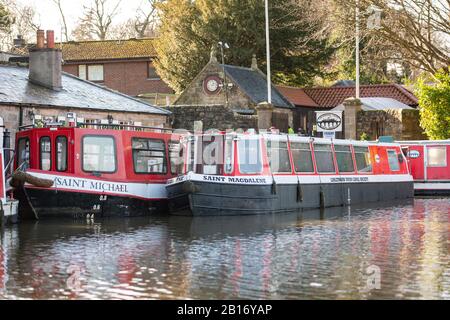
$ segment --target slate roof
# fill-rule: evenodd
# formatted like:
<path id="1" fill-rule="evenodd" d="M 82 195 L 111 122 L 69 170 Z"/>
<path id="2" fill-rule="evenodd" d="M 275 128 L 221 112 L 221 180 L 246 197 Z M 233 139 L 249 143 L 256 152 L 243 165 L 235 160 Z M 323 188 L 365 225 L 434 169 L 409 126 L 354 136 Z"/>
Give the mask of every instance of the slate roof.
<path id="1" fill-rule="evenodd" d="M 63 72 L 62 77 L 62 83 L 63 89 L 60 91 L 56 91 L 37 85 L 33 84 L 28 81 L 28 68 L 8 65 L 0 65 L 0 104 L 21 104 L 76 108 L 114 111 L 147 113 L 152 114 L 167 115 L 171 114 L 170 112 L 159 108 L 142 101 L 112 90 L 101 86 L 78 78 L 72 75 Z"/>
<path id="2" fill-rule="evenodd" d="M 63 59 L 65 62 L 78 61 L 95 61 L 106 60 L 129 59 L 139 59 L 144 58 L 149 59 L 157 56 L 156 51 L 153 45 L 154 39 L 152 38 L 146 38 L 142 39 L 116 40 L 80 41 L 74 41 L 59 43 L 55 43 L 55 47 L 62 50 Z M 28 55 L 28 51 L 36 45 L 30 44 L 22 48 L 15 48 L 13 53 L 24 55 Z"/>
<path id="3" fill-rule="evenodd" d="M 229 76 L 249 98 L 253 103 L 257 104 L 268 100 L 267 93 L 267 78 L 261 71 L 249 68 L 227 65 L 223 65 L 228 78 Z M 289 100 L 280 93 L 274 85 L 272 85 L 272 103 L 275 107 L 288 108 L 292 108 L 294 107 Z"/>

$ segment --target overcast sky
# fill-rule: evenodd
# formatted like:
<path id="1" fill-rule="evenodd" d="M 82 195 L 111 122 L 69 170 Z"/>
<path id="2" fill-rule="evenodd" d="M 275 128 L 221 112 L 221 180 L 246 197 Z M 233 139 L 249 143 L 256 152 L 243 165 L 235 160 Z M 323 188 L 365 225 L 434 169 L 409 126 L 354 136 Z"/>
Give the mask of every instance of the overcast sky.
<path id="1" fill-rule="evenodd" d="M 52 0 L 15 0 L 22 4 L 26 4 L 34 7 L 37 13 L 42 29 L 51 29 L 55 30 L 55 36 L 56 40 L 60 39 L 61 30 L 60 15 L 58 9 Z M 83 5 L 87 5 L 92 1 L 88 0 L 62 0 L 63 8 L 67 20 L 69 31 L 73 30 L 73 28 L 78 18 L 83 13 Z M 144 0 L 122 0 L 121 6 L 119 7 L 119 11 L 116 22 L 124 21 L 135 16 L 136 11 L 139 6 L 147 2 Z M 109 0 L 113 6 L 119 0 Z"/>

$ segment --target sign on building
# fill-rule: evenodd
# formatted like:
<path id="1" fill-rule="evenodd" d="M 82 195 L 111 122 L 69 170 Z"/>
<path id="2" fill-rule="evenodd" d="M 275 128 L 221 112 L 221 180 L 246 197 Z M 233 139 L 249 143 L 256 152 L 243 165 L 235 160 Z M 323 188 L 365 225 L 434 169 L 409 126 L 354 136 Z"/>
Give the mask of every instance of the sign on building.
<path id="1" fill-rule="evenodd" d="M 341 132 L 342 130 L 342 111 L 316 111 L 316 118 L 317 132 Z"/>

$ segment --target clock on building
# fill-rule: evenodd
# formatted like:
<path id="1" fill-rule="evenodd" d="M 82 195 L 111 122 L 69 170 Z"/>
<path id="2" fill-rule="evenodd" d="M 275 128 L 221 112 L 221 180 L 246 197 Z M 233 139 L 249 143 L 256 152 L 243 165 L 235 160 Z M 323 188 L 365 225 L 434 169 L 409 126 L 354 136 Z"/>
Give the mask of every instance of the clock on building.
<path id="1" fill-rule="evenodd" d="M 221 85 L 221 79 L 217 76 L 209 76 L 205 78 L 203 82 L 204 91 L 208 94 L 217 94 L 219 91 L 220 93 Z"/>

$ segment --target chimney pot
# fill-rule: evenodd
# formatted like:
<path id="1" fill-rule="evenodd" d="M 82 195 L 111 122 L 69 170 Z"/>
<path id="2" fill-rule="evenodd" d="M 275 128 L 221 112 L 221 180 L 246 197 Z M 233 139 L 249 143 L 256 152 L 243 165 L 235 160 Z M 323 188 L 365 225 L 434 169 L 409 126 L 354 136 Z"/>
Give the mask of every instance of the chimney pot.
<path id="1" fill-rule="evenodd" d="M 45 39 L 44 30 L 39 30 L 41 29 L 37 30 L 37 48 L 39 49 L 43 49 L 45 46 Z"/>
<path id="2" fill-rule="evenodd" d="M 54 48 L 54 31 L 52 30 L 48 30 L 46 31 L 47 39 L 47 48 L 52 49 Z"/>
<path id="3" fill-rule="evenodd" d="M 256 70 L 258 69 L 258 66 L 256 56 L 254 53 L 252 57 L 251 69 Z"/>

